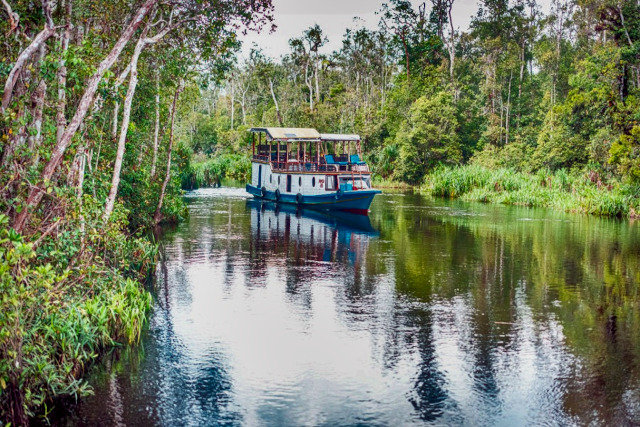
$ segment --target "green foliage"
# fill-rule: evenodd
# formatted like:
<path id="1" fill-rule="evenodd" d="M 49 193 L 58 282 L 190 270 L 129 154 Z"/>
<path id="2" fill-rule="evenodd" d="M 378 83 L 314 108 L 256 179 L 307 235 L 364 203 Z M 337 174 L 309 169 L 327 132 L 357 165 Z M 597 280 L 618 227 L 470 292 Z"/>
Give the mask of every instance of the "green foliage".
<path id="1" fill-rule="evenodd" d="M 445 164 L 455 164 L 461 161 L 462 157 L 458 134 L 458 125 L 453 97 L 447 92 L 440 92 L 432 97 L 421 97 L 417 99 L 411 108 L 410 116 L 396 137 L 396 142 L 399 147 L 399 167 L 396 176 L 403 181 L 410 183 L 417 183 L 421 181 L 425 173 L 438 165 Z"/>
<path id="2" fill-rule="evenodd" d="M 445 197 L 458 198 L 469 201 L 487 202 L 536 207 L 543 207 L 572 212 L 606 216 L 636 216 L 640 209 L 640 201 L 637 196 L 640 191 L 640 187 L 617 184 L 606 186 L 599 180 L 597 174 L 592 171 L 570 174 L 564 169 L 553 172 L 548 169 L 541 169 L 534 175 L 503 168 L 491 170 L 477 165 L 472 165 L 454 168 L 446 167 L 436 169 L 426 177 L 423 189 L 433 195 Z"/>
<path id="3" fill-rule="evenodd" d="M 518 171 L 529 171 L 533 168 L 530 162 L 532 155 L 533 148 L 526 144 L 519 142 L 515 142 L 498 149 L 495 145 L 488 144 L 481 150 L 474 154 L 470 161 L 471 164 L 482 166 L 489 169 L 493 169 L 506 168 Z"/>
<path id="4" fill-rule="evenodd" d="M 545 167 L 555 169 L 585 164 L 587 160 L 587 142 L 579 135 L 577 135 L 565 124 L 556 119 L 556 114 L 562 114 L 552 110 L 547 116 L 547 120 L 538 140 L 538 145 L 532 159 L 535 167 Z"/>
<path id="5" fill-rule="evenodd" d="M 205 187 L 220 186 L 224 179 L 228 179 L 243 182 L 250 180 L 251 170 L 251 163 L 249 157 L 243 155 L 231 154 L 223 154 L 212 158 L 192 163 L 181 173 L 182 188 L 190 190 Z"/>
<path id="6" fill-rule="evenodd" d="M 535 3 L 482 0 L 468 32 L 451 31 L 446 2 L 434 2 L 430 12 L 405 1 L 394 0 L 381 7 L 379 30 L 347 29 L 339 51 L 323 56 L 309 34 L 319 29 L 313 27 L 291 42 L 291 52 L 278 62 L 253 49 L 249 62 L 239 65 L 229 76 L 224 92 L 206 91 L 202 98 L 214 93 L 219 99 L 213 112 L 195 123 L 200 129 L 192 135 L 205 135 L 216 144 L 213 151 L 193 138 L 194 153 L 216 157 L 222 153 L 237 153 L 250 145 L 245 130 L 251 125 L 276 126 L 314 127 L 323 132 L 361 134 L 364 144 L 363 155 L 379 178 L 419 185 L 435 167 L 468 163 L 494 170 L 507 169 L 530 174 L 563 175 L 584 200 L 592 198 L 590 186 L 577 185 L 584 179 L 582 171 L 597 174 L 597 200 L 608 200 L 619 209 L 600 208 L 580 202 L 573 203 L 568 209 L 599 212 L 627 211 L 619 204 L 635 205 L 633 192 L 620 196 L 604 194 L 622 182 L 638 183 L 638 125 L 640 118 L 640 18 L 635 1 L 625 0 L 616 6 L 606 3 L 554 2 L 545 14 Z M 218 182 L 220 165 L 194 163 L 194 172 L 204 184 Z M 549 205 L 549 194 L 522 193 L 514 199 L 503 198 L 510 203 Z M 196 178 L 188 178 L 185 187 L 195 186 Z M 450 70 L 451 54 L 455 65 Z"/>
<path id="7" fill-rule="evenodd" d="M 395 144 L 389 144 L 382 147 L 371 155 L 365 155 L 365 160 L 369 163 L 373 165 L 373 171 L 384 179 L 392 178 L 399 153 L 398 146 Z"/>
<path id="8" fill-rule="evenodd" d="M 611 163 L 616 164 L 621 174 L 631 181 L 636 183 L 640 182 L 640 125 L 635 125 L 628 134 L 621 135 L 618 140 L 613 143 L 610 150 L 611 159 Z"/>
<path id="9" fill-rule="evenodd" d="M 12 0 L 3 5 L 1 13 L 14 12 L 0 20 L 0 32 L 8 37 L 0 47 L 0 76 L 5 90 L 0 118 L 0 209 L 8 218 L 0 214 L 0 423 L 27 424 L 34 411 L 47 406 L 58 395 L 83 395 L 91 391 L 79 376 L 102 349 L 118 344 L 137 342 L 151 300 L 141 284 L 153 270 L 156 248 L 149 240 L 149 229 L 159 221 L 176 221 L 187 215 L 182 196 L 180 173 L 188 169 L 191 152 L 217 153 L 220 137 L 232 142 L 234 150 L 247 145 L 247 128 L 226 135 L 220 121 L 208 120 L 211 104 L 195 109 L 204 87 L 214 87 L 228 70 L 239 46 L 238 32 L 267 25 L 273 20 L 271 0 L 221 2 L 210 0 L 183 1 L 178 8 L 117 0 L 82 2 L 39 2 Z M 228 175 L 244 175 L 247 161 L 225 165 Z M 50 38 L 36 37 L 46 26 L 53 26 Z M 124 148 L 115 142 L 123 132 Z M 184 98 L 178 96 L 187 82 Z M 5 86 L 10 72 L 16 73 Z"/>
<path id="10" fill-rule="evenodd" d="M 35 245 L 8 227 L 7 217 L 0 215 L 0 341 L 0 420 L 12 420 L 11 412 L 22 409 L 30 417 L 43 405 L 51 406 L 53 397 L 64 395 L 78 397 L 91 393 L 91 387 L 79 377 L 102 350 L 120 344 L 130 344 L 138 341 L 151 301 L 151 295 L 142 288 L 139 281 L 144 279 L 152 267 L 157 249 L 145 239 L 127 235 L 126 211 L 118 207 L 113 218 L 105 227 L 101 219 L 101 205 L 86 195 L 83 209 L 60 219 L 55 237 L 42 235 Z"/>

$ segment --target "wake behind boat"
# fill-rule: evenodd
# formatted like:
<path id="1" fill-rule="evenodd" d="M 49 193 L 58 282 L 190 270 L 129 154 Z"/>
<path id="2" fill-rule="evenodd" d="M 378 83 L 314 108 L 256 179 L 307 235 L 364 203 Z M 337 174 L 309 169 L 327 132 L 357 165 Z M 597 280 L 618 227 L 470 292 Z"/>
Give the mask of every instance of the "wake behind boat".
<path id="1" fill-rule="evenodd" d="M 371 188 L 371 173 L 368 166 L 361 158 L 361 141 L 359 135 L 321 134 L 311 128 L 252 128 L 253 137 L 252 182 L 246 186 L 247 192 L 257 198 L 283 203 L 299 205 L 308 208 L 328 210 L 342 210 L 366 215 L 375 195 L 381 192 Z"/>

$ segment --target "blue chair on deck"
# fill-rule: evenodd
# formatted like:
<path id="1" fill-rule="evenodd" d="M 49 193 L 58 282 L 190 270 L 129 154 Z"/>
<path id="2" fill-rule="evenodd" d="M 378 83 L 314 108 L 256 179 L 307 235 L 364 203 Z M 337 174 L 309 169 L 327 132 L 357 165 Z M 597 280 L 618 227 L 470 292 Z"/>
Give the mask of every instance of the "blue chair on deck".
<path id="1" fill-rule="evenodd" d="M 354 154 L 350 156 L 350 162 L 351 164 L 362 165 L 366 165 L 366 163 L 365 161 L 361 161 L 358 154 Z"/>
<path id="2" fill-rule="evenodd" d="M 327 166 L 328 165 L 347 166 L 348 164 L 348 162 L 336 162 L 334 159 L 333 155 L 324 155 Z"/>

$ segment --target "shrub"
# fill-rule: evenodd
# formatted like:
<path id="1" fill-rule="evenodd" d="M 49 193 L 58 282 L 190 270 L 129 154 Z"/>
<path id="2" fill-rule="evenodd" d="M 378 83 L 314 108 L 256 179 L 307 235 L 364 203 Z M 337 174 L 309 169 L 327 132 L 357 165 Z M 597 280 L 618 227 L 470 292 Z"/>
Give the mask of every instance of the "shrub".
<path id="1" fill-rule="evenodd" d="M 91 387 L 79 377 L 101 351 L 118 343 L 128 344 L 138 342 L 152 296 L 140 285 L 151 269 L 158 249 L 144 238 L 128 235 L 127 210 L 117 205 L 111 219 L 106 224 L 101 220 L 102 204 L 85 195 L 82 206 L 73 206 L 54 223 L 56 232 L 30 240 L 8 228 L 8 218 L 0 214 L 0 342 L 0 421 L 22 424 L 39 409 L 48 407 L 54 398 L 62 395 L 81 396 L 91 393 Z"/>

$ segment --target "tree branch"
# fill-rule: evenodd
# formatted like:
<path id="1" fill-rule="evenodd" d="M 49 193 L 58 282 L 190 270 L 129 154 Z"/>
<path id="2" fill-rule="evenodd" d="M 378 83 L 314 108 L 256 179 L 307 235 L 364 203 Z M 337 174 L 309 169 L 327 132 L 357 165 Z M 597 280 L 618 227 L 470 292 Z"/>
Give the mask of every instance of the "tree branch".
<path id="1" fill-rule="evenodd" d="M 17 27 L 19 22 L 19 15 L 13 11 L 11 7 L 7 1 L 5 0 L 1 0 L 4 7 L 8 15 L 10 24 L 10 29 L 7 34 L 8 35 L 12 33 Z"/>
<path id="2" fill-rule="evenodd" d="M 49 0 L 42 0 L 42 5 L 46 20 L 45 28 L 41 31 L 24 51 L 17 58 L 5 84 L 0 108 L 0 112 L 4 112 L 9 105 L 13 95 L 13 91 L 19 76 L 25 64 L 40 47 L 40 45 L 50 38 L 55 32 L 55 27 L 51 15 Z"/>

